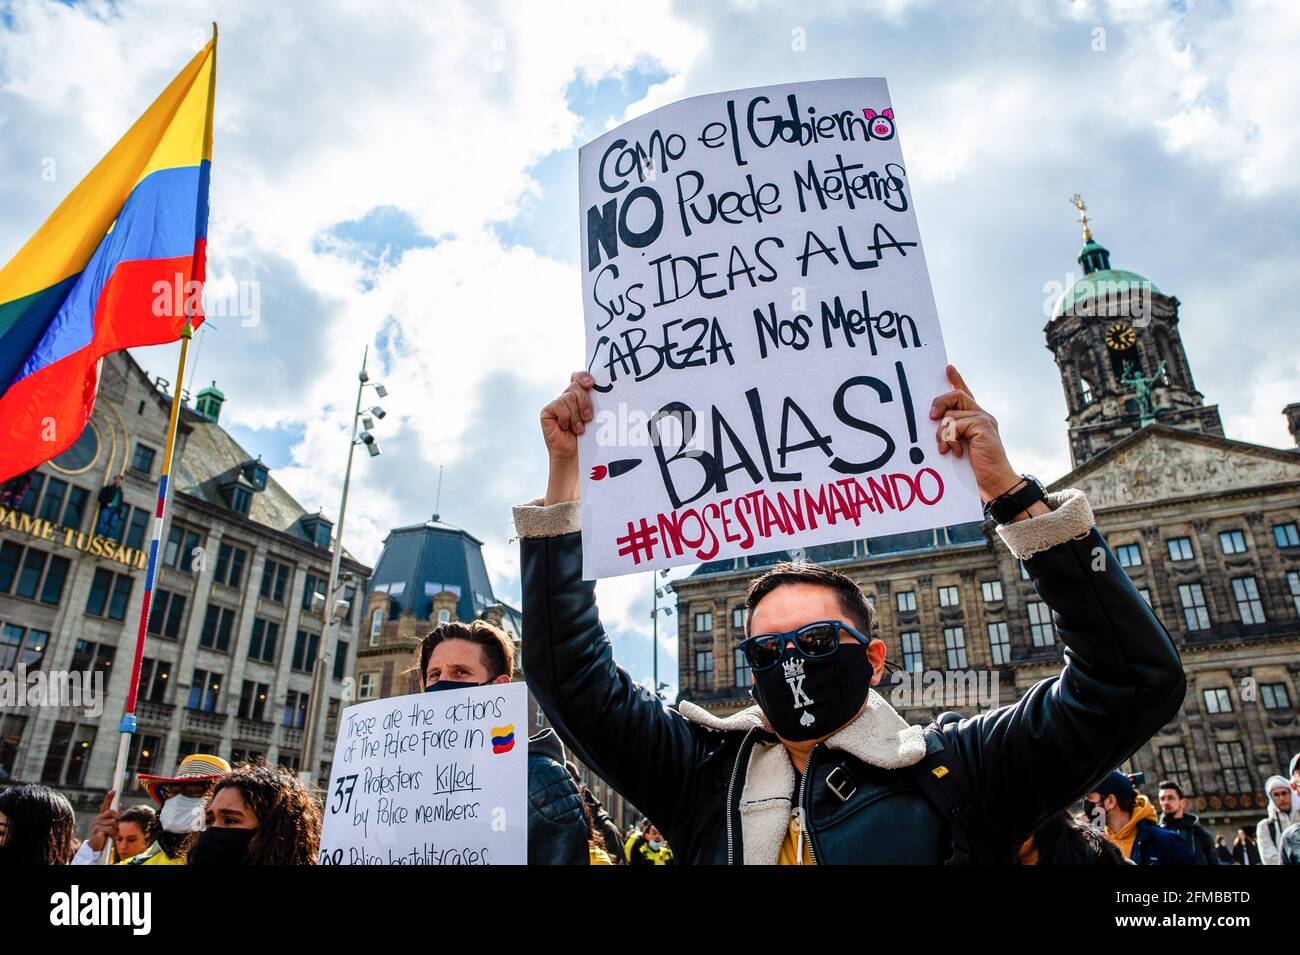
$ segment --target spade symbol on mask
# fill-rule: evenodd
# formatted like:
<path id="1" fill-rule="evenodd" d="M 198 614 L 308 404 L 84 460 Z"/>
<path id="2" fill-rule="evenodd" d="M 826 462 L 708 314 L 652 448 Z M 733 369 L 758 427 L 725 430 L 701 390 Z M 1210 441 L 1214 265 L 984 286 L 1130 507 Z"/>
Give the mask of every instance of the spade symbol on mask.
<path id="1" fill-rule="evenodd" d="M 806 727 L 814 723 L 815 719 L 811 713 L 805 710 L 800 719 L 800 724 Z"/>

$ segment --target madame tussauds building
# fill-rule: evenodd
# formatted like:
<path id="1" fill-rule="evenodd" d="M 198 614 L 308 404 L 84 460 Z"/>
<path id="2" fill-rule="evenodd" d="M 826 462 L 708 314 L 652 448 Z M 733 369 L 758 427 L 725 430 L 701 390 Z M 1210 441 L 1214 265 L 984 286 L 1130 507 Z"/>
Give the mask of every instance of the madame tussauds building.
<path id="1" fill-rule="evenodd" d="M 354 606 L 371 570 L 343 552 L 339 593 L 349 606 L 329 631 L 333 654 L 324 699 L 310 699 L 313 670 L 324 639 L 323 597 L 330 564 L 332 521 L 304 509 L 270 475 L 268 466 L 242 448 L 218 423 L 225 397 L 213 384 L 182 407 L 168 512 L 142 668 L 135 734 L 129 752 L 128 775 L 160 772 L 188 753 L 207 752 L 235 761 L 262 756 L 296 770 L 304 768 L 303 731 L 312 706 L 325 722 L 317 759 L 329 761 L 362 613 Z M 63 454 L 0 487 L 0 786 L 35 781 L 63 790 L 78 812 L 79 829 L 84 831 L 110 784 L 142 600 L 150 534 L 171 400 L 168 381 L 150 378 L 127 351 L 104 358 L 98 399 L 91 421 L 77 442 Z M 133 785 L 123 795 L 126 804 L 147 800 Z"/>

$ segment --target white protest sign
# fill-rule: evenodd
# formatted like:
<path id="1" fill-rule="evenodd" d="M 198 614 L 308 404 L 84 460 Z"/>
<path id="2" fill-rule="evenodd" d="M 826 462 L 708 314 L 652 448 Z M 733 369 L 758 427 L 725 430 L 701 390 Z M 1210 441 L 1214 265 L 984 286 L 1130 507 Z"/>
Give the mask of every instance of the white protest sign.
<path id="1" fill-rule="evenodd" d="M 596 417 L 579 440 L 585 579 L 688 563 L 924 529 L 983 518 L 968 461 L 937 453 L 929 408 L 933 397 L 947 390 L 946 355 L 887 86 L 880 78 L 791 84 L 704 96 L 669 105 L 612 130 L 580 150 L 579 173 L 586 356 Z"/>
<path id="2" fill-rule="evenodd" d="M 325 803 L 320 864 L 467 865 L 526 864 L 527 829 L 527 691 L 524 683 L 508 683 L 383 699 L 351 706 L 343 712 Z"/>

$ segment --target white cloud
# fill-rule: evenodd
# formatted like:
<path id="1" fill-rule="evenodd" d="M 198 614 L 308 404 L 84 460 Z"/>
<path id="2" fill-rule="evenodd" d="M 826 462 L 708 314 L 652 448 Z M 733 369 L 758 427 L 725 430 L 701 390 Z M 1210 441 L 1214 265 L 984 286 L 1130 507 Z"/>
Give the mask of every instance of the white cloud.
<path id="1" fill-rule="evenodd" d="M 574 266 L 498 240 L 493 227 L 510 221 L 541 194 L 531 166 L 575 144 L 588 118 L 571 113 L 564 94 L 575 78 L 590 86 L 649 65 L 666 76 L 624 109 L 627 117 L 688 95 L 771 82 L 853 74 L 889 77 L 951 353 L 999 417 L 1018 464 L 1051 479 L 1068 469 L 1060 383 L 1042 343 L 1041 283 L 1072 268 L 1077 238 L 1064 197 L 1084 190 L 1120 267 L 1157 262 L 1156 282 L 1182 298 L 1189 356 L 1207 400 L 1221 402 L 1230 435 L 1288 444 L 1278 413 L 1298 370 L 1280 355 L 1290 302 L 1300 181 L 1300 14 L 1294 5 L 1255 3 L 1236 11 L 1193 4 L 1186 15 L 1161 2 L 1104 2 L 947 5 L 899 0 L 809 7 L 802 4 L 405 3 L 375 8 L 342 0 L 314 4 L 94 2 L 73 6 L 18 0 L 0 34 L 0 251 L 14 249 L 141 112 L 205 37 L 214 14 L 221 26 L 210 244 L 213 285 L 260 281 L 263 323 L 250 329 L 226 318 L 204 335 L 198 375 L 223 385 L 227 420 L 253 428 L 302 428 L 302 437 L 277 476 L 307 507 L 335 511 L 357 365 L 366 343 L 388 342 L 374 360 L 392 394 L 377 432 L 386 454 L 357 462 L 347 536 L 350 549 L 372 561 L 387 528 L 429 516 L 438 464 L 446 467 L 443 516 L 483 538 L 494 581 L 508 598 L 517 594 L 517 548 L 508 541 L 509 504 L 541 492 L 545 475 L 535 413 L 582 360 L 579 284 Z M 319 250 L 321 232 L 387 205 L 402 211 L 436 243 L 379 266 Z M 641 575 L 599 584 L 606 621 L 649 644 L 649 586 Z M 1204 268 L 1207 243 L 1182 251 L 1190 236 L 1232 236 L 1267 217 L 1276 239 L 1243 268 L 1227 244 L 1221 274 Z M 38 181 L 43 156 L 57 158 L 58 181 Z M 576 236 L 577 210 L 548 228 Z M 806 51 L 792 49 L 793 28 L 806 29 Z M 675 617 L 660 642 L 675 653 Z M 1234 337 L 1225 315 L 1253 329 Z M 1105 29 L 1106 50 L 1094 52 L 1096 28 Z"/>

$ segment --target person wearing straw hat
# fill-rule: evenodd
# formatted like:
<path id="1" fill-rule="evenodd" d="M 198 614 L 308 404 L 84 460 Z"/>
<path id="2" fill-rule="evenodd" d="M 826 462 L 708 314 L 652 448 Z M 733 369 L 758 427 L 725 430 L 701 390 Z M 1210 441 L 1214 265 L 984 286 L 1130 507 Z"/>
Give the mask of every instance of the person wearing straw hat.
<path id="1" fill-rule="evenodd" d="M 230 772 L 231 768 L 226 760 L 211 754 L 193 754 L 182 758 L 171 776 L 139 774 L 139 783 L 159 805 L 157 838 L 143 852 L 117 863 L 123 865 L 184 865 L 189 851 L 203 829 L 206 800 L 216 781 Z M 91 835 L 79 850 L 72 864 L 96 864 L 107 834 L 114 832 L 120 813 L 108 807 L 110 801 L 106 800 L 105 807 L 92 823 Z"/>

